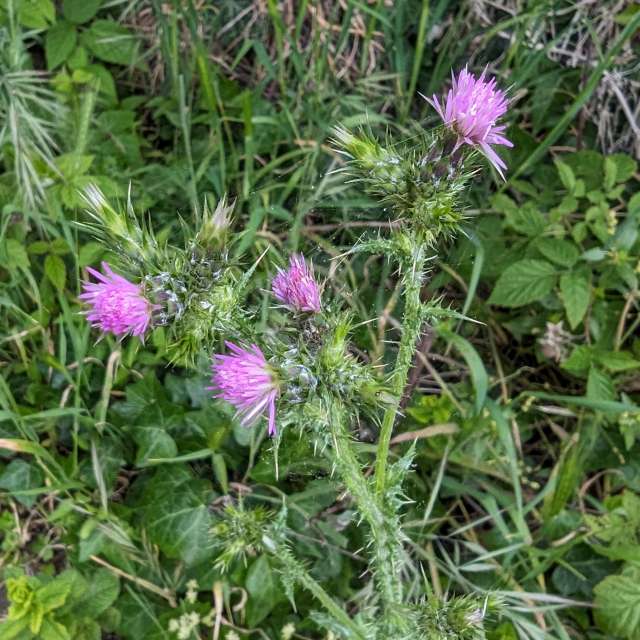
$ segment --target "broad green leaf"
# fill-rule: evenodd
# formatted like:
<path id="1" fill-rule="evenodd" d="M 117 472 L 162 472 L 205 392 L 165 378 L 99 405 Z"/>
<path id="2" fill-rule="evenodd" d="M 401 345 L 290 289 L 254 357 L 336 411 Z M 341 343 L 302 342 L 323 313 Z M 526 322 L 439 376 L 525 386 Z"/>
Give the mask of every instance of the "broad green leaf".
<path id="1" fill-rule="evenodd" d="M 124 65 L 130 65 L 134 63 L 137 49 L 137 41 L 133 33 L 123 26 L 112 20 L 95 20 L 83 35 L 82 42 L 98 59 L 110 63 Z"/>
<path id="2" fill-rule="evenodd" d="M 587 381 L 587 398 L 598 401 L 600 400 L 609 401 L 615 400 L 615 388 L 613 382 L 609 376 L 595 367 L 591 367 Z"/>
<path id="3" fill-rule="evenodd" d="M 629 352 L 623 351 L 613 352 L 615 351 L 598 351 L 595 355 L 598 362 L 600 364 L 607 369 L 613 372 L 618 372 L 631 370 L 640 367 L 640 361 L 635 359 Z"/>
<path id="4" fill-rule="evenodd" d="M 594 588 L 598 622 L 604 629 L 609 634 L 630 640 L 640 640 L 640 569 L 629 567 L 621 574 L 607 577 Z"/>
<path id="5" fill-rule="evenodd" d="M 530 237 L 537 237 L 543 232 L 547 224 L 545 219 L 535 206 L 529 202 L 522 206 L 506 213 L 506 223 L 515 230 Z"/>
<path id="6" fill-rule="evenodd" d="M 45 617 L 44 619 L 38 635 L 39 640 L 73 640 L 67 628 L 59 622 L 49 617 Z"/>
<path id="7" fill-rule="evenodd" d="M 175 442 L 171 436 L 163 429 L 155 427 L 148 427 L 141 426 L 132 428 L 135 441 L 138 446 L 136 458 L 136 465 L 141 466 L 145 465 L 150 459 L 155 459 L 172 458 L 176 456 L 178 450 Z"/>
<path id="8" fill-rule="evenodd" d="M 19 22 L 24 26 L 33 29 L 44 29 L 48 27 L 50 23 L 55 23 L 55 6 L 53 0 L 21 0 L 17 5 L 17 13 Z"/>
<path id="9" fill-rule="evenodd" d="M 270 612 L 277 603 L 279 595 L 279 589 L 277 580 L 271 568 L 268 558 L 263 554 L 252 564 L 248 572 L 245 583 L 245 587 L 249 595 L 247 611 L 248 616 L 247 623 L 253 628 L 262 621 Z"/>
<path id="10" fill-rule="evenodd" d="M 28 625 L 29 621 L 27 617 L 23 617 L 18 619 L 7 619 L 3 621 L 0 621 L 0 637 L 3 640 L 12 640 L 22 635 Z"/>
<path id="11" fill-rule="evenodd" d="M 109 571 L 105 569 L 99 569 L 93 574 L 87 577 L 87 582 L 89 587 L 74 609 L 80 615 L 94 618 L 100 615 L 114 603 L 118 596 L 120 588 L 119 579 Z"/>
<path id="12" fill-rule="evenodd" d="M 564 267 L 571 267 L 579 260 L 579 251 L 575 244 L 566 240 L 554 238 L 542 238 L 535 243 L 536 249 L 546 258 L 552 262 Z"/>
<path id="13" fill-rule="evenodd" d="M 58 256 L 54 254 L 49 254 L 45 259 L 44 268 L 46 276 L 60 293 L 64 290 L 66 279 L 66 267 L 64 261 Z"/>
<path id="14" fill-rule="evenodd" d="M 609 157 L 604 158 L 604 187 L 607 192 L 612 189 L 616 183 L 617 173 L 617 165 L 615 161 Z"/>
<path id="15" fill-rule="evenodd" d="M 524 259 L 509 266 L 500 276 L 490 297 L 489 303 L 509 307 L 519 307 L 541 299 L 551 292 L 556 281 L 556 268 L 550 263 L 542 260 Z"/>
<path id="16" fill-rule="evenodd" d="M 575 175 L 570 166 L 558 159 L 555 159 L 555 164 L 561 181 L 564 187 L 571 193 L 573 192 L 575 185 L 576 180 Z"/>
<path id="17" fill-rule="evenodd" d="M 20 495 L 19 491 L 22 491 L 43 486 L 43 475 L 39 467 L 22 459 L 16 459 L 11 461 L 0 477 L 0 489 L 8 490 L 11 493 L 18 492 L 15 496 L 17 500 L 25 506 L 30 507 L 35 502 L 35 496 L 29 495 Z"/>
<path id="18" fill-rule="evenodd" d="M 29 257 L 24 245 L 17 240 L 12 238 L 6 238 L 3 244 L 1 253 L 3 265 L 10 269 L 14 269 L 21 268 L 27 270 L 30 266 Z"/>
<path id="19" fill-rule="evenodd" d="M 95 16 L 101 4 L 101 0 L 64 0 L 62 9 L 64 17 L 71 22 L 78 24 L 85 23 Z"/>
<path id="20" fill-rule="evenodd" d="M 62 607 L 70 596 L 76 579 L 81 578 L 77 572 L 73 570 L 69 570 L 60 574 L 55 578 L 37 590 L 34 598 L 36 602 L 40 604 L 43 613 L 46 614 L 54 610 Z"/>
<path id="21" fill-rule="evenodd" d="M 193 478 L 187 467 L 175 467 L 170 474 L 160 468 L 146 488 L 143 498 L 142 524 L 146 529 L 152 541 L 157 544 L 166 555 L 172 558 L 181 558 L 186 564 L 191 564 L 210 554 L 209 529 L 211 525 L 211 517 L 208 507 L 213 495 L 210 484 L 205 481 Z"/>
<path id="22" fill-rule="evenodd" d="M 562 275 L 560 279 L 560 289 L 566 313 L 571 329 L 575 329 L 580 323 L 584 317 L 589 305 L 590 299 L 590 285 L 588 272 L 573 270 Z"/>
<path id="23" fill-rule="evenodd" d="M 47 63 L 47 69 L 52 70 L 65 62 L 75 48 L 77 40 L 77 33 L 75 27 L 68 22 L 61 21 L 57 23 L 47 31 L 45 39 L 45 52 Z"/>

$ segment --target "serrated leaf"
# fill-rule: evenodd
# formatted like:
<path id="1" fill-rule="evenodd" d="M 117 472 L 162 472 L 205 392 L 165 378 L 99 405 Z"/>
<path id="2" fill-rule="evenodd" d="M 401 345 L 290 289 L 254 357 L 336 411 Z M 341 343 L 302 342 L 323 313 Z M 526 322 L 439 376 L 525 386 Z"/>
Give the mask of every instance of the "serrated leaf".
<path id="1" fill-rule="evenodd" d="M 519 307 L 544 298 L 553 289 L 557 276 L 555 267 L 547 261 L 531 259 L 524 259 L 509 266 L 499 278 L 489 299 L 489 303 L 509 307 Z"/>
<path id="2" fill-rule="evenodd" d="M 629 352 L 623 351 L 598 351 L 596 355 L 597 362 L 605 368 L 613 372 L 618 372 L 631 370 L 640 367 L 640 361 L 636 360 Z"/>
<path id="3" fill-rule="evenodd" d="M 623 574 L 610 576 L 606 578 L 594 588 L 595 600 L 598 621 L 607 633 L 630 640 L 640 640 L 640 571 L 635 568 L 628 568 Z"/>
<path id="4" fill-rule="evenodd" d="M 546 227 L 546 220 L 538 210 L 532 203 L 528 202 L 522 206 L 510 211 L 506 212 L 506 223 L 515 230 L 530 237 L 536 237 L 540 235 Z"/>
<path id="5" fill-rule="evenodd" d="M 588 308 L 590 300 L 590 284 L 588 274 L 585 272 L 575 270 L 564 274 L 560 277 L 560 289 L 566 313 L 571 329 L 575 329 L 580 323 L 584 317 Z"/>
<path id="6" fill-rule="evenodd" d="M 3 640 L 12 640 L 20 636 L 27 626 L 29 621 L 27 617 L 22 617 L 18 619 L 7 619 L 3 621 L 0 621 L 0 637 Z"/>
<path id="7" fill-rule="evenodd" d="M 45 39 L 45 53 L 48 70 L 53 70 L 61 64 L 66 61 L 75 48 L 77 40 L 77 33 L 75 27 L 68 22 L 61 21 L 57 23 L 47 31 Z"/>
<path id="8" fill-rule="evenodd" d="M 87 580 L 89 587 L 86 592 L 78 602 L 74 609 L 80 615 L 87 617 L 94 618 L 100 615 L 114 603 L 118 596 L 120 588 L 119 579 L 109 571 L 105 569 L 99 569 L 92 575 Z"/>
<path id="9" fill-rule="evenodd" d="M 43 621 L 37 637 L 41 640 L 72 640 L 71 635 L 64 625 L 51 618 L 46 617 Z"/>
<path id="10" fill-rule="evenodd" d="M 541 238 L 535 245 L 536 249 L 546 258 L 552 262 L 564 267 L 571 267 L 579 260 L 579 251 L 575 244 L 566 240 L 551 238 Z"/>
<path id="11" fill-rule="evenodd" d="M 94 17 L 101 5 L 101 0 L 64 0 L 62 9 L 64 17 L 71 22 L 77 24 L 81 24 L 87 22 Z"/>
<path id="12" fill-rule="evenodd" d="M 597 401 L 610 401 L 615 400 L 615 388 L 612 380 L 608 375 L 595 367 L 590 368 L 587 381 L 587 391 L 586 395 L 589 399 Z"/>
<path id="13" fill-rule="evenodd" d="M 555 161 L 555 164 L 561 181 L 563 185 L 569 192 L 573 192 L 575 185 L 576 180 L 573 171 L 569 165 L 557 159 Z"/>
<path id="14" fill-rule="evenodd" d="M 24 245 L 17 240 L 12 238 L 6 238 L 3 244 L 1 253 L 2 257 L 2 262 L 8 269 L 21 268 L 27 270 L 30 266 L 29 257 Z"/>
<path id="15" fill-rule="evenodd" d="M 60 293 L 64 290 L 66 279 L 66 267 L 63 260 L 58 256 L 54 254 L 49 254 L 45 259 L 44 270 L 47 277 Z"/>

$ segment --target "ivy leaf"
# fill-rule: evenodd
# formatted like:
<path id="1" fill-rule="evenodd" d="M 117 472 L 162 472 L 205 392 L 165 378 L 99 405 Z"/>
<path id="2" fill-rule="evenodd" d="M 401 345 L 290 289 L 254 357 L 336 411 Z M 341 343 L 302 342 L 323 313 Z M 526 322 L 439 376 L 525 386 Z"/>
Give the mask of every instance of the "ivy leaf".
<path id="1" fill-rule="evenodd" d="M 43 484 L 43 475 L 39 468 L 22 459 L 14 459 L 6 468 L 0 477 L 0 488 L 13 492 L 19 492 L 15 496 L 20 503 L 28 507 L 32 506 L 35 501 L 35 496 L 27 495 L 20 495 L 19 491 L 41 487 Z"/>
<path id="2" fill-rule="evenodd" d="M 547 261 L 532 259 L 524 259 L 511 265 L 500 275 L 488 303 L 508 307 L 520 307 L 543 298 L 552 291 L 557 277 L 555 267 Z"/>
<path id="3" fill-rule="evenodd" d="M 622 574 L 609 576 L 599 583 L 594 589 L 596 606 L 598 607 L 597 618 L 600 625 L 608 634 L 619 636 L 628 640 L 640 640 L 640 570 L 629 566 Z"/>
<path id="4" fill-rule="evenodd" d="M 178 467 L 170 475 L 163 470 L 158 470 L 145 489 L 143 500 L 145 505 L 141 511 L 142 521 L 152 539 L 168 557 L 182 559 L 187 564 L 193 564 L 210 553 L 209 532 L 211 521 L 208 506 L 213 496 L 209 482 L 194 478 L 188 468 Z"/>
<path id="5" fill-rule="evenodd" d="M 575 329 L 583 319 L 588 308 L 590 300 L 590 286 L 588 273 L 583 271 L 572 271 L 562 275 L 560 279 L 560 289 L 566 313 L 571 329 Z"/>
<path id="6" fill-rule="evenodd" d="M 136 466 L 144 466 L 151 459 L 172 458 L 176 456 L 178 450 L 175 441 L 165 430 L 155 427 L 134 427 L 134 438 L 138 446 L 136 461 Z"/>

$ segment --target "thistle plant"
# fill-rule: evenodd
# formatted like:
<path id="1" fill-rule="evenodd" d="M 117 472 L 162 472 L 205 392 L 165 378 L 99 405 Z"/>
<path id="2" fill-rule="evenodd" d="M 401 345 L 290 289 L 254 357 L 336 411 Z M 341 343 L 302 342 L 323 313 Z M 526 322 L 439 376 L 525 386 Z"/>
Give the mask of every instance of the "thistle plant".
<path id="1" fill-rule="evenodd" d="M 225 570 L 248 554 L 267 553 L 280 568 L 285 590 L 293 601 L 295 585 L 310 591 L 323 610 L 315 620 L 338 637 L 363 640 L 470 640 L 484 637 L 484 618 L 494 604 L 490 599 L 472 596 L 437 598 L 426 583 L 424 599 L 409 601 L 404 583 L 406 537 L 402 530 L 403 482 L 411 467 L 413 449 L 392 465 L 389 461 L 390 443 L 418 340 L 432 318 L 457 314 L 421 298 L 429 260 L 437 255 L 440 246 L 459 231 L 464 219 L 462 198 L 469 179 L 485 165 L 485 157 L 503 176 L 505 165 L 492 146 L 511 146 L 499 121 L 507 109 L 507 98 L 485 74 L 476 78 L 465 69 L 456 77 L 443 103 L 435 96 L 429 100 L 442 120 L 442 125 L 410 142 L 378 141 L 368 134 L 336 127 L 335 142 L 348 159 L 345 171 L 394 215 L 396 224 L 387 237 L 364 238 L 350 251 L 382 254 L 396 265 L 404 306 L 401 336 L 392 370 L 385 375 L 355 356 L 350 344 L 352 317 L 325 293 L 310 263 L 301 255 L 290 256 L 288 267 L 279 269 L 270 286 L 274 305 L 282 307 L 286 322 L 260 335 L 251 322 L 253 311 L 245 303 L 254 266 L 244 271 L 229 260 L 231 208 L 223 198 L 213 210 L 207 207 L 193 235 L 185 228 L 183 247 L 163 243 L 133 211 L 130 199 L 123 212 L 113 208 L 95 188 L 87 194 L 91 218 L 84 226 L 117 250 L 126 279 L 104 265 L 105 274 L 89 271 L 99 282 L 86 284 L 81 300 L 89 306 L 88 319 L 104 332 L 142 337 L 156 326 L 166 328 L 169 360 L 195 364 L 201 354 L 211 361 L 211 399 L 231 404 L 241 425 L 252 428 L 264 420 L 277 448 L 284 429 L 294 429 L 313 441 L 316 453 L 327 460 L 333 473 L 349 492 L 367 536 L 374 587 L 355 611 L 346 611 L 318 583 L 289 547 L 286 508 L 272 514 L 240 504 L 226 506 L 212 532 L 213 543 L 220 549 L 218 567 Z M 373 475 L 367 473 L 354 445 L 354 424 L 362 413 L 380 427 Z M 227 349 L 218 350 L 223 339 Z"/>

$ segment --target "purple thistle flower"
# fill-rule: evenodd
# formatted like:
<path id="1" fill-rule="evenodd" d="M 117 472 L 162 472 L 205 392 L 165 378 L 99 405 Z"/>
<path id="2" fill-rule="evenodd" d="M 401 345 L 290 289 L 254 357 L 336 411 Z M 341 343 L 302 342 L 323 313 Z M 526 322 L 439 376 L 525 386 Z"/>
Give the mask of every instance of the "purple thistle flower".
<path id="1" fill-rule="evenodd" d="M 278 273 L 272 282 L 272 290 L 277 300 L 297 311 L 312 312 L 317 313 L 321 311 L 321 304 L 319 287 L 314 277 L 312 266 L 307 265 L 303 256 L 294 254 L 290 258 L 288 270 L 278 269 Z"/>
<path id="2" fill-rule="evenodd" d="M 452 72 L 453 87 L 449 91 L 442 107 L 435 94 L 431 99 L 424 97 L 436 110 L 446 126 L 452 129 L 458 136 L 454 151 L 464 144 L 479 147 L 504 180 L 503 169 L 507 168 L 491 146 L 496 144 L 513 147 L 512 143 L 502 135 L 506 127 L 502 125 L 495 126 L 497 121 L 507 112 L 508 101 L 504 92 L 496 87 L 494 78 L 485 81 L 486 67 L 478 79 L 465 68 L 455 77 Z"/>
<path id="3" fill-rule="evenodd" d="M 99 282 L 83 282 L 83 292 L 78 298 L 90 306 L 86 316 L 92 326 L 100 328 L 104 333 L 109 332 L 123 337 L 129 334 L 138 337 L 142 340 L 151 323 L 153 310 L 157 307 L 144 297 L 142 285 L 133 284 L 123 277 L 113 272 L 108 263 L 103 262 L 102 267 L 104 274 L 88 266 L 87 271 Z"/>
<path id="4" fill-rule="evenodd" d="M 212 369 L 212 386 L 207 388 L 214 391 L 214 397 L 227 401 L 234 406 L 243 426 L 251 426 L 263 413 L 268 412 L 269 435 L 276 435 L 275 412 L 275 401 L 279 394 L 279 387 L 275 373 L 268 363 L 259 347 L 254 344 L 243 348 L 227 340 L 226 346 L 232 352 L 230 355 L 214 354 Z"/>

